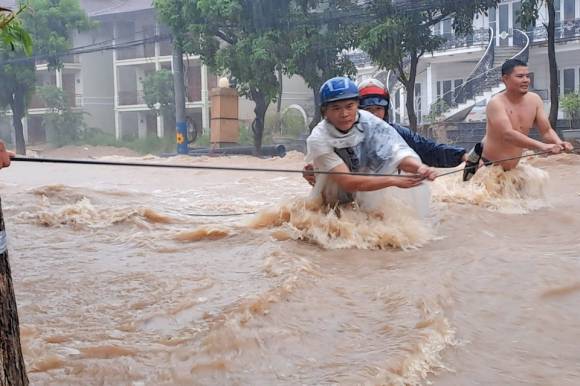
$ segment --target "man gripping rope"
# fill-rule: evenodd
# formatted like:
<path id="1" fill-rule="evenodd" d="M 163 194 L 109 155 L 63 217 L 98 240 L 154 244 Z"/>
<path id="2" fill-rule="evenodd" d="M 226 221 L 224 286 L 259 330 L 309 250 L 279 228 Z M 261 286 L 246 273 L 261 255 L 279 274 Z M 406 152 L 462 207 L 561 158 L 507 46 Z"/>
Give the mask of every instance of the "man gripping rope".
<path id="1" fill-rule="evenodd" d="M 368 111 L 394 128 L 403 139 L 419 156 L 424 163 L 430 166 L 443 168 L 456 167 L 467 160 L 466 150 L 462 147 L 452 146 L 440 143 L 428 138 L 422 137 L 412 130 L 396 124 L 388 122 L 390 103 L 389 93 L 383 83 L 375 79 L 371 79 L 361 82 L 358 87 L 360 98 L 359 108 Z M 313 186 L 316 179 L 314 174 L 307 172 L 314 169 L 311 164 L 305 166 L 304 178 Z"/>
<path id="2" fill-rule="evenodd" d="M 357 192 L 376 191 L 387 187 L 412 188 L 421 185 L 425 177 L 432 180 L 437 176 L 436 170 L 422 163 L 419 157 L 405 142 L 393 127 L 370 113 L 359 109 L 359 90 L 349 78 L 336 77 L 325 82 L 319 91 L 320 105 L 324 119 L 315 127 L 307 140 L 307 149 L 306 162 L 313 165 L 314 171 L 351 172 L 371 172 L 385 175 L 376 177 L 346 174 L 336 175 L 323 174 L 318 177 L 314 186 L 313 195 L 322 194 L 324 201 L 328 204 L 345 203 L 357 201 Z M 424 177 L 409 176 L 391 176 L 397 169 Z"/>
<path id="3" fill-rule="evenodd" d="M 556 154 L 562 151 L 571 152 L 574 147 L 568 142 L 562 141 L 550 124 L 541 99 L 537 94 L 528 92 L 530 84 L 530 78 L 527 63 L 517 59 L 509 59 L 502 65 L 502 79 L 506 86 L 505 91 L 493 97 L 488 104 L 486 110 L 487 121 L 486 134 L 481 143 L 476 144 L 474 148 L 469 152 L 462 180 L 467 181 L 475 174 L 477 167 L 492 160 L 497 160 L 522 156 L 524 149 L 536 150 Z M 519 164 L 519 159 L 514 159 L 497 163 L 506 170 L 514 169 Z M 536 140 L 528 137 L 534 123 L 545 143 Z"/>

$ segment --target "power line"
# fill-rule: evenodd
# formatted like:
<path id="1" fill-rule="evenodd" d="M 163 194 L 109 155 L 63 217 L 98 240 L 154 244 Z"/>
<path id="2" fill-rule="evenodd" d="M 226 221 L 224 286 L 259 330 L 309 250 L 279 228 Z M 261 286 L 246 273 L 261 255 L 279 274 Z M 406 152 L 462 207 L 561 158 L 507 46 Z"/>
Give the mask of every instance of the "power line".
<path id="1" fill-rule="evenodd" d="M 119 44 L 115 44 L 104 47 L 97 47 L 85 49 L 80 49 L 76 48 L 69 50 L 56 53 L 39 54 L 34 56 L 11 59 L 1 62 L 0 65 L 4 65 L 27 62 L 52 58 L 58 58 L 73 55 L 78 55 L 90 53 L 114 50 L 122 50 L 136 47 L 150 43 L 153 43 L 171 40 L 173 35 L 171 34 L 167 34 L 165 35 L 160 35 Z"/>
<path id="2" fill-rule="evenodd" d="M 309 12 L 307 18 L 280 20 L 271 20 L 264 18 L 258 22 L 254 20 L 242 25 L 226 24 L 217 23 L 214 27 L 226 29 L 237 27 L 241 27 L 251 32 L 257 32 L 265 30 L 284 29 L 303 26 L 320 26 L 326 24 L 339 24 L 345 21 L 352 23 L 362 23 L 378 19 L 414 11 L 420 12 L 433 7 L 432 0 L 419 0 L 419 6 L 407 7 L 408 2 L 404 1 L 394 4 L 389 11 L 382 11 L 378 8 L 363 7 L 359 4 L 354 4 L 343 6 L 338 10 L 334 9 L 324 12 Z M 113 50 L 121 50 L 136 47 L 141 45 L 173 39 L 173 34 L 169 33 L 132 41 L 107 45 L 103 47 L 104 43 L 115 42 L 123 38 L 140 34 L 158 27 L 151 27 L 140 31 L 89 45 L 55 53 L 44 53 L 29 57 L 16 58 L 0 62 L 0 65 L 19 63 L 50 58 L 58 58 L 70 55 L 76 55 Z M 205 20 L 198 20 L 197 23 L 204 24 Z M 331 5 L 328 1 L 318 4 Z"/>
<path id="3" fill-rule="evenodd" d="M 111 39 L 106 40 L 96 43 L 91 44 L 84 46 L 75 47 L 72 49 L 79 49 L 77 50 L 86 49 L 92 47 L 104 45 L 102 44 L 106 43 L 113 42 L 124 39 L 128 37 L 137 36 L 135 35 L 143 34 L 148 31 L 153 30 L 157 28 L 156 26 L 150 26 L 152 27 L 145 28 L 139 31 L 134 32 L 129 34 L 118 36 Z"/>

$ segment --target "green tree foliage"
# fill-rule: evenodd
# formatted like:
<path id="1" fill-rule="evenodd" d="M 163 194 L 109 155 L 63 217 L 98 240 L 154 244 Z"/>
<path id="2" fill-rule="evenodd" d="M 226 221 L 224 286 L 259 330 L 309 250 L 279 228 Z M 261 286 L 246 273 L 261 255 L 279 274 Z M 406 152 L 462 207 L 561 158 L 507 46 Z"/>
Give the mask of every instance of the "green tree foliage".
<path id="1" fill-rule="evenodd" d="M 336 76 L 346 76 L 353 77 L 357 72 L 356 67 L 344 53 L 357 46 L 356 24 L 347 18 L 342 19 L 336 22 L 322 24 L 315 22 L 319 14 L 316 10 L 329 14 L 337 14 L 345 9 L 358 7 L 347 0 L 331 0 L 327 2 L 317 1 L 306 3 L 304 7 L 290 7 L 290 19 L 292 23 L 286 35 L 289 40 L 287 58 L 285 65 L 285 70 L 288 75 L 300 75 L 313 92 L 315 107 L 315 114 L 310 126 L 311 131 L 321 119 L 320 108 L 318 104 L 318 93 L 320 88 L 325 81 Z"/>
<path id="2" fill-rule="evenodd" d="M 88 128 L 84 121 L 85 112 L 72 109 L 70 97 L 68 93 L 53 85 L 42 86 L 37 88 L 37 94 L 49 111 L 43 117 L 42 124 L 46 131 L 47 135 L 47 140 L 57 146 L 62 146 L 75 143 L 81 139 Z"/>
<path id="3" fill-rule="evenodd" d="M 580 123 L 580 92 L 574 92 L 568 93 L 561 97 L 561 106 L 563 111 L 567 114 L 570 124 L 570 129 L 574 128 L 573 127 L 573 123 L 578 124 Z"/>
<path id="4" fill-rule="evenodd" d="M 70 30 L 85 31 L 96 25 L 89 21 L 88 17 L 77 0 L 29 0 L 27 4 L 31 12 L 22 13 L 22 28 L 29 33 L 35 49 L 35 54 L 46 58 L 50 69 L 61 67 L 61 57 L 55 54 L 68 50 L 70 46 L 68 39 Z M 0 108 L 10 107 L 13 113 L 13 125 L 15 130 L 16 144 L 16 150 L 18 154 L 25 154 L 25 145 L 23 132 L 22 119 L 27 113 L 32 95 L 35 91 L 36 81 L 35 60 L 26 58 L 26 50 L 17 46 L 14 50 L 6 46 L 0 46 L 0 85 Z"/>
<path id="5" fill-rule="evenodd" d="M 29 57 L 32 53 L 32 41 L 30 35 L 22 27 L 22 20 L 16 18 L 26 10 L 26 6 L 20 6 L 17 11 L 13 11 L 7 8 L 0 7 L 0 41 L 6 46 L 10 46 L 13 51 L 16 49 L 16 45 L 20 46 Z"/>
<path id="6" fill-rule="evenodd" d="M 160 115 L 166 120 L 173 123 L 172 126 L 175 126 L 175 108 L 173 75 L 170 70 L 161 69 L 142 80 L 143 90 L 143 98 L 148 107 L 158 115 Z"/>
<path id="7" fill-rule="evenodd" d="M 254 112 L 256 117 L 253 125 L 254 141 L 254 155 L 260 155 L 265 115 L 269 104 L 276 101 L 279 91 L 279 85 L 275 72 L 283 61 L 283 48 L 285 41 L 284 30 L 271 28 L 271 23 L 285 19 L 291 0 L 155 0 L 154 3 L 160 20 L 172 28 L 176 36 L 174 44 L 181 46 L 185 53 L 200 55 L 204 63 L 217 72 L 226 73 L 237 79 L 240 94 L 255 102 Z"/>
<path id="8" fill-rule="evenodd" d="M 454 31 L 459 34 L 466 34 L 472 32 L 472 25 L 475 16 L 497 5 L 500 0 L 444 0 L 424 2 L 398 2 L 394 0 L 371 0 L 365 3 L 366 10 L 376 16 L 360 27 L 361 46 L 381 68 L 396 70 L 398 80 L 405 86 L 407 96 L 406 105 L 410 125 L 415 131 L 417 127 L 417 117 L 414 104 L 418 60 L 425 54 L 436 50 L 446 41 L 441 37 L 433 34 L 431 28 L 446 18 L 452 18 Z"/>

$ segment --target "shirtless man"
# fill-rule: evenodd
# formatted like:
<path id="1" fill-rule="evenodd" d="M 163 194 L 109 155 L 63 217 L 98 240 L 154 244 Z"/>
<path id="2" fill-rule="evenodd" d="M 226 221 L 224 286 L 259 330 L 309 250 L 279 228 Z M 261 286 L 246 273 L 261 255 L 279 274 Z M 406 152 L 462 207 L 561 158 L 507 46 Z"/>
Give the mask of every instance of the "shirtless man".
<path id="1" fill-rule="evenodd" d="M 479 163 L 479 155 L 484 163 L 489 160 L 497 160 L 522 156 L 523 149 L 537 150 L 554 154 L 564 151 L 569 152 L 573 150 L 573 146 L 568 142 L 563 142 L 552 128 L 545 112 L 542 100 L 537 94 L 528 92 L 530 81 L 528 68 L 526 63 L 517 59 L 510 59 L 502 65 L 502 78 L 506 86 L 506 90 L 492 98 L 488 104 L 486 110 L 487 121 L 486 134 L 481 143 L 476 145 L 470 153 L 466 168 Z M 515 168 L 519 164 L 519 159 L 495 163 L 507 170 Z M 534 123 L 545 142 L 544 143 L 528 137 Z M 475 172 L 474 168 L 464 170 L 464 180 L 469 180 Z"/>

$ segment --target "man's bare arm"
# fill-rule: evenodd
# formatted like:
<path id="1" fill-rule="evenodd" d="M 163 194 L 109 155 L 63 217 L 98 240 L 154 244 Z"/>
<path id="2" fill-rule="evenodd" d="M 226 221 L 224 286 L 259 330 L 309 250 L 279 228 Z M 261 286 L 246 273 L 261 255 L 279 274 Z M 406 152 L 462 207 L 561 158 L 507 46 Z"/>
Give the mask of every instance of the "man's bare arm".
<path id="1" fill-rule="evenodd" d="M 486 110 L 486 115 L 491 124 L 491 126 L 495 132 L 494 134 L 500 136 L 502 140 L 516 147 L 538 150 L 548 150 L 546 144 L 531 138 L 514 129 L 505 109 L 501 102 L 498 98 L 493 98 L 489 103 Z"/>

